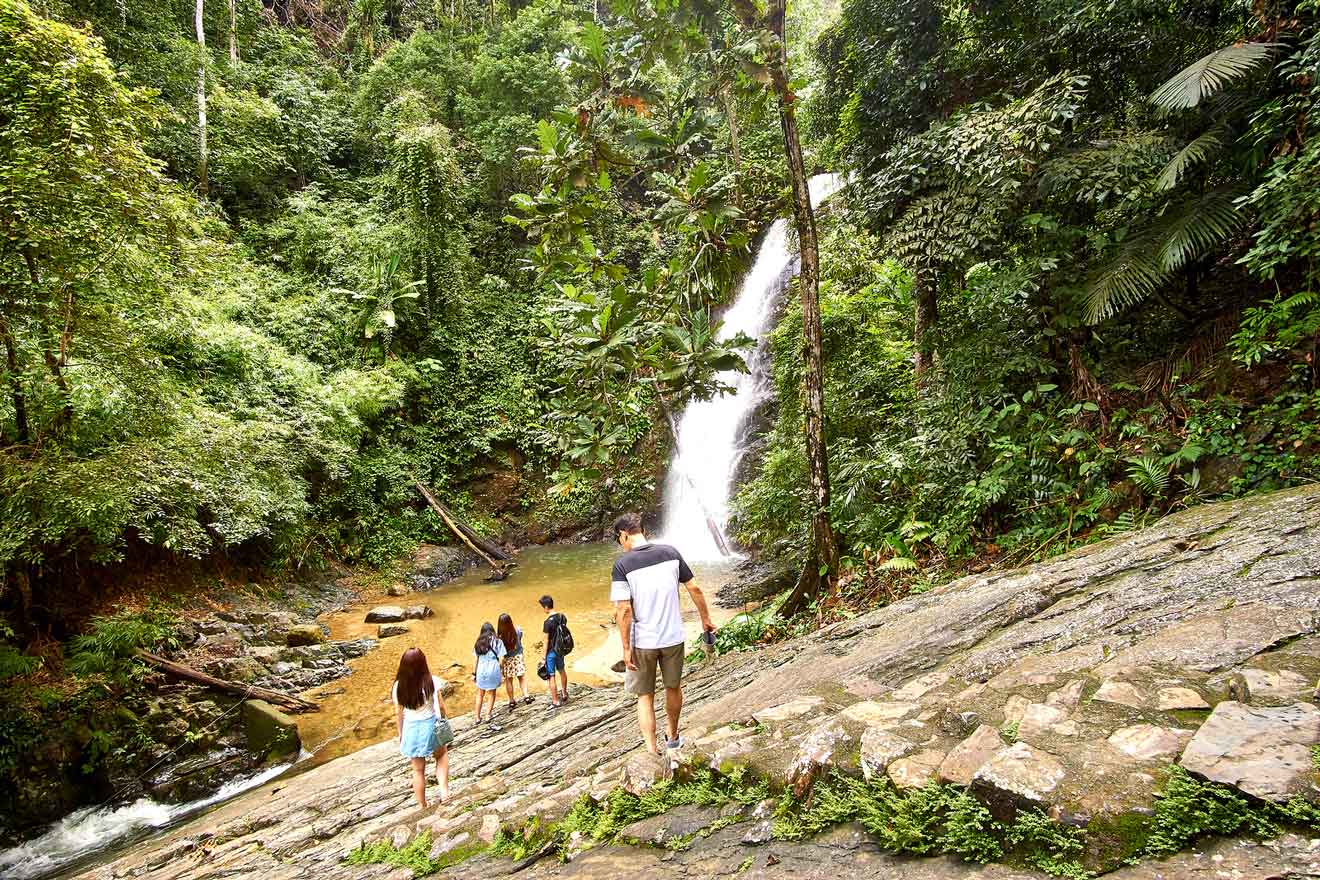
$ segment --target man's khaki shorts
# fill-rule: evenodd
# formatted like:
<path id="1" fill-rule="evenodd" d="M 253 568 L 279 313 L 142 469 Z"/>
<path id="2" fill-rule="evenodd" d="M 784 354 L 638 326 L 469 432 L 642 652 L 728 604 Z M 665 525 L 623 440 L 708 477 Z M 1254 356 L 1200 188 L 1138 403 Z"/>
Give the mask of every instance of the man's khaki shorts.
<path id="1" fill-rule="evenodd" d="M 638 668 L 626 670 L 625 681 L 625 688 L 628 693 L 635 695 L 649 695 L 655 693 L 657 665 L 665 688 L 678 688 L 681 682 L 685 643 L 670 646 L 656 649 L 633 649 L 634 662 Z"/>

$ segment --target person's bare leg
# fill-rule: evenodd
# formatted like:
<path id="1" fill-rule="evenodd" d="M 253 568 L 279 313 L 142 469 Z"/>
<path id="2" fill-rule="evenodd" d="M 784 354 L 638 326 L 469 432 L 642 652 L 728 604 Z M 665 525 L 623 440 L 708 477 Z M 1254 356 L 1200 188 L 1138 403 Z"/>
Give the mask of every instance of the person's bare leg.
<path id="1" fill-rule="evenodd" d="M 678 739 L 678 725 L 683 703 L 683 696 L 681 687 L 675 688 L 665 688 L 665 703 L 669 742 Z"/>
<path id="2" fill-rule="evenodd" d="M 518 677 L 519 686 L 524 700 L 528 699 L 529 695 L 526 682 L 526 675 Z"/>
<path id="3" fill-rule="evenodd" d="M 561 702 L 566 702 L 568 699 L 568 679 L 566 669 L 566 665 L 559 671 L 559 677 L 561 693 Z"/>
<path id="4" fill-rule="evenodd" d="M 512 706 L 514 702 L 514 692 L 512 675 L 504 679 L 509 704 Z"/>
<path id="5" fill-rule="evenodd" d="M 440 797 L 442 803 L 449 799 L 449 773 L 448 750 L 448 746 L 442 746 L 433 754 L 437 764 L 437 777 L 440 789 Z"/>
<path id="6" fill-rule="evenodd" d="M 546 680 L 548 694 L 552 704 L 558 704 L 559 700 L 558 699 L 556 688 L 557 685 L 555 675 L 552 673 Z"/>
<path id="7" fill-rule="evenodd" d="M 476 696 L 475 711 L 478 723 L 482 720 L 481 714 L 482 710 L 482 704 L 484 700 L 484 693 L 479 687 L 476 691 Z"/>
<path id="8" fill-rule="evenodd" d="M 425 792 L 425 758 L 411 757 L 413 791 L 416 800 L 420 807 L 426 808 L 427 804 Z"/>
<path id="9" fill-rule="evenodd" d="M 650 694 L 638 695 L 637 704 L 638 721 L 648 750 L 653 753 L 658 753 L 656 738 L 656 724 L 654 700 L 654 693 Z"/>

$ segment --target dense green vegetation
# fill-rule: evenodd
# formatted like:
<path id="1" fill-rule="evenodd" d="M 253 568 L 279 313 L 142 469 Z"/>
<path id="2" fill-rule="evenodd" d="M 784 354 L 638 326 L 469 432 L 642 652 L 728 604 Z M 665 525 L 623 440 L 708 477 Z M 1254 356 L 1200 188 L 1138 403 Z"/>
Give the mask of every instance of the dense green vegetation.
<path id="1" fill-rule="evenodd" d="M 744 544 L 833 576 L 835 548 L 855 605 L 890 598 L 967 568 L 1036 558 L 1133 527 L 1176 507 L 1317 478 L 1320 147 L 1310 128 L 1320 87 L 1320 4 L 1206 0 L 971 4 L 936 0 L 854 0 L 783 3 L 545 0 L 420 5 L 372 0 L 168 1 L 0 0 L 0 612 L 0 686 L 68 667 L 99 689 L 130 686 L 120 647 L 165 637 L 131 618 L 107 616 L 78 643 L 68 642 L 134 573 L 196 559 L 289 571 L 331 558 L 380 566 L 446 533 L 412 489 L 419 478 L 476 523 L 516 536 L 594 528 L 626 505 L 654 509 L 673 416 L 692 398 L 718 393 L 750 339 L 719 340 L 719 318 L 767 220 L 794 213 L 789 119 L 800 131 L 806 169 L 851 176 L 819 221 L 825 443 L 833 494 L 819 506 L 820 460 L 803 446 L 813 297 L 791 294 L 770 341 L 779 404 L 768 447 L 740 489 L 733 531 Z M 728 634 L 740 646 L 781 625 L 766 615 Z"/>
<path id="2" fill-rule="evenodd" d="M 817 161 L 854 175 L 848 205 L 831 216 L 822 242 L 827 424 L 834 489 L 831 512 L 864 597 L 883 596 L 983 558 L 1017 563 L 1139 525 L 1178 506 L 1313 480 L 1317 474 L 1317 219 L 1320 203 L 1314 167 L 1320 148 L 1311 132 L 1320 52 L 1315 3 L 1019 3 L 982 5 L 852 0 L 817 44 L 820 79 L 809 101 Z M 781 415 L 760 475 L 740 493 L 739 532 L 751 544 L 797 552 L 806 542 L 805 460 L 800 449 L 798 318 L 790 309 L 773 337 Z"/>

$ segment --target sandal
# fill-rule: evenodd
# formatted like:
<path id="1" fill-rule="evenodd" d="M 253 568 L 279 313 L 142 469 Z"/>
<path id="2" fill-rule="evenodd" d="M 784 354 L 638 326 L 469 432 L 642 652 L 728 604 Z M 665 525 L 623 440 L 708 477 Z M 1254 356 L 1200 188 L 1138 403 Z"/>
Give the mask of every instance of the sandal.
<path id="1" fill-rule="evenodd" d="M 522 700 L 522 704 L 530 704 L 534 702 L 535 698 L 527 694 Z"/>
<path id="2" fill-rule="evenodd" d="M 517 707 L 517 703 L 514 701 L 508 701 L 508 707 L 511 714 Z"/>

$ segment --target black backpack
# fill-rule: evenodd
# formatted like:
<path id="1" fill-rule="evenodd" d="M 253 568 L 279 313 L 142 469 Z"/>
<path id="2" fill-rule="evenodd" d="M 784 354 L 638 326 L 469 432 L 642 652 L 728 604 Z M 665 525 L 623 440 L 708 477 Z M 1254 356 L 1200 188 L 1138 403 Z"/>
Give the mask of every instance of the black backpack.
<path id="1" fill-rule="evenodd" d="M 554 653 L 561 657 L 571 653 L 574 648 L 574 641 L 565 616 L 561 613 L 559 617 L 559 622 L 553 638 Z"/>

